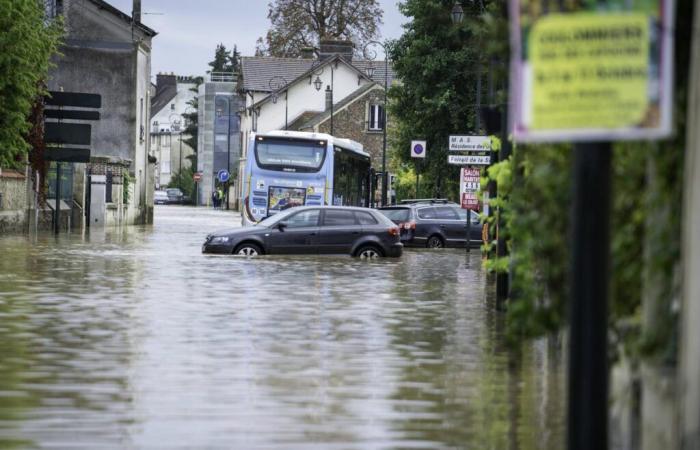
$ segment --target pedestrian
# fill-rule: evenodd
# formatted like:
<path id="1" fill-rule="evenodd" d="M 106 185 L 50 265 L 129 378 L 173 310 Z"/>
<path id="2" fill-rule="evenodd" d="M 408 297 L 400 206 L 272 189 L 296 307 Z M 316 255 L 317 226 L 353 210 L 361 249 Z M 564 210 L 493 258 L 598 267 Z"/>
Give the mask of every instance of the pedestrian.
<path id="1" fill-rule="evenodd" d="M 217 191 L 217 194 L 219 206 L 223 211 L 224 195 L 223 190 L 222 190 L 220 186 Z"/>
<path id="2" fill-rule="evenodd" d="M 216 209 L 217 209 L 219 205 L 218 204 L 218 193 L 215 189 L 212 193 L 212 204 L 215 210 Z"/>

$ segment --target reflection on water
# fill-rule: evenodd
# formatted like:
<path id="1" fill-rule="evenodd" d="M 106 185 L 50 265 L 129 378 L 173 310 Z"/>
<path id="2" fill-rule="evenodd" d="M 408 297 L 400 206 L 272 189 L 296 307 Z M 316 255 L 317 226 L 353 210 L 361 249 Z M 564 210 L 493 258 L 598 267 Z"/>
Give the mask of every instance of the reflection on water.
<path id="1" fill-rule="evenodd" d="M 477 251 L 468 256 L 461 251 L 407 251 L 402 259 L 368 262 L 345 257 L 266 257 L 254 259 L 201 255 L 200 246 L 206 233 L 236 222 L 228 213 L 163 206 L 156 210 L 156 226 L 78 236 L 0 237 L 0 447 L 111 447 L 306 448 L 396 448 L 563 449 L 563 383 L 561 357 L 556 346 L 544 341 L 526 345 L 517 353 L 504 348 L 501 315 L 494 312 Z"/>

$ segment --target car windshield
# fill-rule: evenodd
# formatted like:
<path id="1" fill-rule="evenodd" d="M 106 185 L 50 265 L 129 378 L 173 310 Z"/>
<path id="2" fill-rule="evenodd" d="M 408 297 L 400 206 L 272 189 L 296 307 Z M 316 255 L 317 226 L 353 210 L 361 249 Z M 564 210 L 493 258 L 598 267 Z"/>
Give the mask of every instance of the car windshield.
<path id="1" fill-rule="evenodd" d="M 404 222 L 409 220 L 409 209 L 405 208 L 394 208 L 390 209 L 380 209 L 379 211 L 385 216 L 391 220 L 395 222 Z"/>
<path id="2" fill-rule="evenodd" d="M 296 212 L 298 208 L 290 208 L 286 210 L 268 217 L 262 220 L 253 226 L 270 227 L 287 217 L 292 213 Z"/>
<path id="3" fill-rule="evenodd" d="M 325 158 L 326 145 L 325 141 L 294 140 L 259 138 L 256 142 L 255 154 L 258 165 L 262 168 L 270 170 L 283 171 L 288 171 L 313 172 L 319 170 Z"/>
<path id="4" fill-rule="evenodd" d="M 177 195 L 178 195 L 182 192 L 178 189 L 168 189 L 167 192 L 168 194 Z"/>

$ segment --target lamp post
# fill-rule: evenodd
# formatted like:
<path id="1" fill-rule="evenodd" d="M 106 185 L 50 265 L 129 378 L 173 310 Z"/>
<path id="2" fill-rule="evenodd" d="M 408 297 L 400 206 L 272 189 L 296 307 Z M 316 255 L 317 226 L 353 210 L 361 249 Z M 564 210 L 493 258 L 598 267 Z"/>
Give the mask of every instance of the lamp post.
<path id="1" fill-rule="evenodd" d="M 385 54 L 384 87 L 384 114 L 383 135 L 382 158 L 382 189 L 381 196 L 382 206 L 386 206 L 387 202 L 387 190 L 388 176 L 386 168 L 387 125 L 388 89 L 388 56 L 386 46 L 380 42 L 376 41 L 371 41 L 366 44 L 363 50 L 363 53 L 366 59 L 370 61 L 374 61 L 377 56 L 377 52 L 369 47 L 378 46 L 382 48 Z M 376 70 L 371 62 L 366 69 L 366 73 L 371 80 Z"/>
<path id="2" fill-rule="evenodd" d="M 334 70 L 331 64 L 330 66 L 331 74 L 331 85 L 326 89 L 330 94 L 330 134 L 333 135 L 334 133 L 334 102 L 333 98 L 334 82 Z M 312 64 L 311 71 L 312 75 L 310 76 L 316 75 L 316 78 L 313 83 L 317 91 L 321 90 L 323 82 L 320 78 L 320 74 L 321 75 L 325 69 L 321 66 L 322 62 L 321 60 L 317 60 Z"/>
<path id="3" fill-rule="evenodd" d="M 268 81 L 268 85 L 272 91 L 271 96 L 272 103 L 276 104 L 278 100 L 279 94 L 282 89 L 287 87 L 288 83 L 284 77 L 280 76 L 274 76 Z M 287 130 L 288 126 L 288 89 L 285 89 L 285 123 L 284 130 Z"/>

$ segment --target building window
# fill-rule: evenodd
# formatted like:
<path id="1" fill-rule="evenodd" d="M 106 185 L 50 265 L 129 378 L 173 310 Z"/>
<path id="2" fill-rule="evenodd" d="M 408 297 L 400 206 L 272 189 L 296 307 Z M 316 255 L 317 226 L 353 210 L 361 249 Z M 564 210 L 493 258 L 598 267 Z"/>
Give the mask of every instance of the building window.
<path id="1" fill-rule="evenodd" d="M 384 129 L 385 120 L 385 116 L 384 109 L 383 105 L 375 104 L 370 104 L 369 111 L 368 130 L 373 131 L 380 131 Z"/>
<path id="2" fill-rule="evenodd" d="M 175 110 L 175 103 L 171 103 L 171 110 Z"/>

